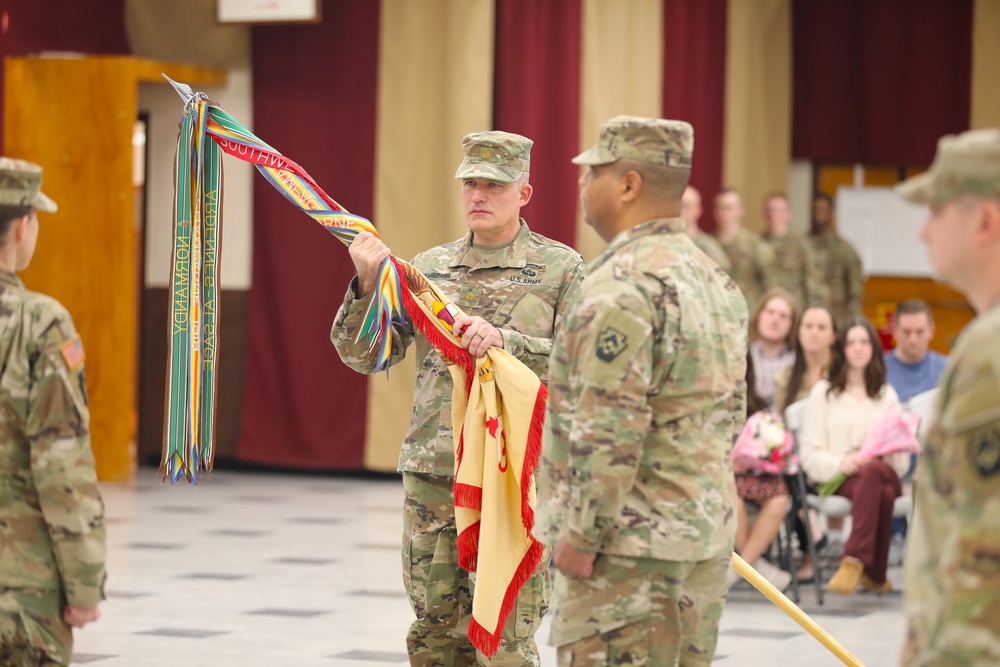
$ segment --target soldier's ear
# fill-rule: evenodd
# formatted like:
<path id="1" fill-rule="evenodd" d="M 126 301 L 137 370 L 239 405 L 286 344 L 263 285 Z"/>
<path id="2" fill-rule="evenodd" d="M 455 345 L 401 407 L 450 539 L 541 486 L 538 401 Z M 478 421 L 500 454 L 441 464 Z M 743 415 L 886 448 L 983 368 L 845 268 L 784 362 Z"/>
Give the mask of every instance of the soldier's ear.
<path id="1" fill-rule="evenodd" d="M 620 182 L 621 186 L 621 197 L 623 201 L 631 201 L 637 198 L 643 189 L 643 183 L 641 175 L 635 170 L 631 169 L 622 174 Z"/>
<path id="2" fill-rule="evenodd" d="M 15 241 L 19 243 L 23 241 L 27 233 L 27 229 L 31 218 L 31 213 L 29 213 L 14 220 L 11 233 Z"/>
<path id="3" fill-rule="evenodd" d="M 988 246 L 1000 244 L 1000 200 L 996 199 L 986 199 L 980 208 L 980 216 L 979 227 L 977 231 L 983 246 Z"/>
<path id="4" fill-rule="evenodd" d="M 526 205 L 530 200 L 531 196 L 533 192 L 533 186 L 529 183 L 525 183 L 520 186 L 518 202 L 519 206 L 522 207 Z"/>

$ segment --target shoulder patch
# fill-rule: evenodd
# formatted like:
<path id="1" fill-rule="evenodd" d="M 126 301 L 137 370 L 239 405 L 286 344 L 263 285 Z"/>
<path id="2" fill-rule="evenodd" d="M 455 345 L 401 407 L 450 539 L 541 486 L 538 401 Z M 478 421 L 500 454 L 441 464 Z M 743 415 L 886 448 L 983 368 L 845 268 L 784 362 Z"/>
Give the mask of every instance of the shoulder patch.
<path id="1" fill-rule="evenodd" d="M 70 372 L 74 371 L 83 364 L 85 357 L 84 350 L 79 335 L 75 335 L 74 337 L 60 346 L 60 352 Z"/>
<path id="2" fill-rule="evenodd" d="M 626 334 L 613 327 L 608 326 L 598 334 L 596 344 L 596 356 L 603 361 L 608 362 L 612 361 L 628 347 L 628 338 Z"/>
<path id="3" fill-rule="evenodd" d="M 984 433 L 976 435 L 967 442 L 966 446 L 969 463 L 978 473 L 982 478 L 991 477 L 1000 472 L 1000 429 L 993 429 Z"/>

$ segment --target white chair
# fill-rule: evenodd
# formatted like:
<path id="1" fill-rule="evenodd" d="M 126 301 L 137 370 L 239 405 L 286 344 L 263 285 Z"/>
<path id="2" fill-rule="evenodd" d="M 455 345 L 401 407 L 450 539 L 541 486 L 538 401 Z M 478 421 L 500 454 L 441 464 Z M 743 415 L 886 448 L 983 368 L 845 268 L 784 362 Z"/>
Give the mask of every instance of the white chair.
<path id="1" fill-rule="evenodd" d="M 920 419 L 918 430 L 918 439 L 923 442 L 935 417 L 935 413 L 937 398 L 939 390 L 937 387 L 914 396 L 906 403 L 905 408 L 909 411 L 918 415 Z"/>

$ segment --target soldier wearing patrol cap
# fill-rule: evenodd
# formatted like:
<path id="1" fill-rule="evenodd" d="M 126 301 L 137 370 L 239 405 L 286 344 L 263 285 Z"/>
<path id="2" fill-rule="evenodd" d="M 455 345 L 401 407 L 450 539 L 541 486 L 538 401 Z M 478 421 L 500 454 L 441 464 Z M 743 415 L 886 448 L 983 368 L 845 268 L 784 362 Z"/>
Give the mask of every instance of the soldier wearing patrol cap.
<path id="1" fill-rule="evenodd" d="M 903 198 L 930 206 L 930 215 L 920 231 L 937 274 L 964 293 L 978 314 L 960 335 L 942 375 L 933 424 L 928 433 L 915 484 L 915 511 L 905 562 L 908 627 L 902 665 L 961 666 L 1000 664 L 1000 130 L 989 129 L 942 137 L 931 169 L 896 186 Z"/>
<path id="2" fill-rule="evenodd" d="M 589 266 L 589 274 L 558 331 L 552 355 L 535 536 L 552 547 L 556 575 L 551 643 L 558 647 L 560 665 L 709 665 L 714 653 L 736 529 L 736 489 L 729 453 L 744 421 L 746 406 L 747 303 L 736 284 L 687 237 L 679 209 L 691 168 L 694 129 L 686 122 L 621 116 L 603 122 L 597 144 L 573 160 L 589 168 L 580 181 L 585 220 L 610 244 Z"/>
<path id="3" fill-rule="evenodd" d="M 55 299 L 27 290 L 16 274 L 30 264 L 39 232 L 38 211 L 54 213 L 58 206 L 40 190 L 43 169 L 27 162 L 0 156 L 0 360 L 0 481 L 0 664 L 24 666 L 68 665 L 72 651 L 72 628 L 99 619 L 98 603 L 104 598 L 105 529 L 88 429 L 89 421 L 83 363 L 84 351 L 69 314 Z"/>
<path id="4" fill-rule="evenodd" d="M 530 199 L 529 173 L 531 140 L 515 134 L 493 131 L 470 134 L 463 139 L 464 158 L 457 171 L 469 234 L 419 254 L 411 262 L 468 315 L 455 321 L 455 330 L 465 329 L 461 344 L 473 355 L 482 356 L 490 345 L 506 349 L 545 380 L 554 333 L 585 272 L 582 257 L 570 248 L 530 231 L 518 212 Z M 515 608 L 508 619 L 497 653 L 491 659 L 476 651 L 467 638 L 474 581 L 458 565 L 452 491 L 454 480 L 454 441 L 451 418 L 452 381 L 443 360 L 408 321 L 394 325 L 392 365 L 402 360 L 410 343 L 415 341 L 417 374 L 410 427 L 402 445 L 398 468 L 403 476 L 405 495 L 403 555 L 404 583 L 416 618 L 406 638 L 411 665 L 538 665 L 539 659 L 534 635 L 549 604 L 550 586 L 547 557 L 522 589 Z M 362 233 L 354 240 L 349 250 L 358 272 L 334 321 L 331 338 L 346 365 L 363 373 L 376 373 L 377 354 L 366 341 L 353 341 L 375 287 L 378 268 L 391 251 L 372 234 Z"/>

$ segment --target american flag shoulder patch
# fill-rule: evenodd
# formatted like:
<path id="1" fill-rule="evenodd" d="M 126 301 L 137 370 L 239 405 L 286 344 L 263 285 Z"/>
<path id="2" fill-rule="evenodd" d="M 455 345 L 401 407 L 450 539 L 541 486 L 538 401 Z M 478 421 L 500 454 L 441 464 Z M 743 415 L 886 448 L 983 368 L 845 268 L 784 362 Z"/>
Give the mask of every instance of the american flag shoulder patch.
<path id="1" fill-rule="evenodd" d="M 61 345 L 60 350 L 62 356 L 70 372 L 74 371 L 83 364 L 85 357 L 83 346 L 79 335 L 75 335 L 72 339 Z"/>

